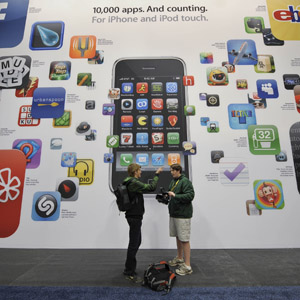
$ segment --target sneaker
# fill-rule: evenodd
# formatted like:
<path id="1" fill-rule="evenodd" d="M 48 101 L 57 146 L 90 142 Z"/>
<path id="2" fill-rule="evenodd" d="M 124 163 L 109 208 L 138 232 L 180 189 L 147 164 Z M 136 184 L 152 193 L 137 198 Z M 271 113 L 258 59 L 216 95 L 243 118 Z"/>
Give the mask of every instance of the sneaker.
<path id="1" fill-rule="evenodd" d="M 125 279 L 126 279 L 134 283 L 138 284 L 142 284 L 143 280 L 143 279 L 139 277 L 135 274 L 136 275 L 125 275 Z"/>
<path id="2" fill-rule="evenodd" d="M 179 259 L 176 255 L 176 257 L 169 261 L 168 262 L 169 265 L 172 266 L 178 266 L 184 263 L 184 260 L 183 259 Z"/>
<path id="3" fill-rule="evenodd" d="M 192 274 L 193 271 L 191 267 L 189 267 L 184 263 L 180 265 L 178 269 L 175 270 L 176 274 L 181 275 L 181 276 L 188 275 Z"/>

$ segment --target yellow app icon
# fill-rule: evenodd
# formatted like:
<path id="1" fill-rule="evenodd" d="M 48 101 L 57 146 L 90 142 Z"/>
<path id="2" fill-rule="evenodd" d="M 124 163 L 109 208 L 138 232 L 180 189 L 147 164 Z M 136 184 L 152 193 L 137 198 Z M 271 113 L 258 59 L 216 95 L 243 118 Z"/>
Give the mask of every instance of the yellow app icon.
<path id="1" fill-rule="evenodd" d="M 137 116 L 137 121 L 139 126 L 146 126 L 148 122 L 148 116 L 146 115 L 141 115 Z"/>
<path id="2" fill-rule="evenodd" d="M 94 161 L 91 159 L 78 159 L 77 157 L 76 164 L 74 167 L 68 168 L 68 177 L 78 177 L 79 179 L 79 184 L 82 185 L 89 185 L 93 183 L 94 175 Z"/>
<path id="3" fill-rule="evenodd" d="M 277 39 L 282 40 L 300 40 L 300 0 L 267 0 L 267 4 L 270 22 L 272 33 Z"/>

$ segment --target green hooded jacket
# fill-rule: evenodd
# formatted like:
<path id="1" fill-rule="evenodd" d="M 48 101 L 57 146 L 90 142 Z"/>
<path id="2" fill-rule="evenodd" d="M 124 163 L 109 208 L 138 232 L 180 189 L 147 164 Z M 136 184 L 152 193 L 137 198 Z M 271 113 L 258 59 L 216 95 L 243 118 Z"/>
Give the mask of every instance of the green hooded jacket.
<path id="1" fill-rule="evenodd" d="M 172 180 L 169 186 L 168 190 L 175 192 L 175 197 L 171 197 L 171 199 L 168 206 L 169 210 L 170 217 L 177 218 L 191 218 L 193 214 L 193 210 L 192 201 L 195 195 L 193 186 L 191 181 L 183 174 L 178 178 Z"/>

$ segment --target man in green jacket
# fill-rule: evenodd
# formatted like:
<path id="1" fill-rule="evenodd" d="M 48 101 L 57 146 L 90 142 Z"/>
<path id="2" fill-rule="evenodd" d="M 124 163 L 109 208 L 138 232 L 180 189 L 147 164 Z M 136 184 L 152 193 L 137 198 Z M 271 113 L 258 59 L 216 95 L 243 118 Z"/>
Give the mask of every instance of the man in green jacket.
<path id="1" fill-rule="evenodd" d="M 169 186 L 169 191 L 168 193 L 170 197 L 169 207 L 170 221 L 169 225 L 170 229 L 170 236 L 176 237 L 177 247 L 177 256 L 168 262 L 170 266 L 180 266 L 175 272 L 179 275 L 187 275 L 193 272 L 190 262 L 190 242 L 191 220 L 193 212 L 192 200 L 194 199 L 194 189 L 191 182 L 182 172 L 182 166 L 179 164 L 173 164 L 170 168 L 171 174 L 173 178 Z"/>
<path id="2" fill-rule="evenodd" d="M 139 283 L 139 279 L 136 275 L 136 255 L 142 240 L 141 229 L 143 216 L 145 211 L 144 206 L 144 199 L 143 194 L 150 192 L 153 192 L 156 188 L 159 176 L 163 169 L 162 167 L 156 170 L 152 181 L 150 184 L 146 184 L 140 181 L 141 173 L 142 173 L 140 164 L 133 163 L 128 166 L 128 177 L 122 182 L 125 184 L 130 180 L 127 186 L 128 191 L 130 199 L 135 199 L 134 203 L 130 209 L 126 211 L 125 216 L 129 225 L 129 241 L 125 266 L 124 274 L 126 278 L 135 282 Z"/>

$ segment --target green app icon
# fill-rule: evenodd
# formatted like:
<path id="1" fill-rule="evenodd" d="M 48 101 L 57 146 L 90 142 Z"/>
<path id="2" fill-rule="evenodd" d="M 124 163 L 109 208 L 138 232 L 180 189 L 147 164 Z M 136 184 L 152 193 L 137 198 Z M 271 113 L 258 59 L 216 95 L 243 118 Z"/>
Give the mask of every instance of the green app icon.
<path id="1" fill-rule="evenodd" d="M 131 154 L 121 154 L 120 157 L 120 165 L 122 166 L 126 166 L 130 165 L 133 161 L 133 155 Z"/>
<path id="2" fill-rule="evenodd" d="M 115 148 L 119 147 L 119 136 L 117 135 L 110 135 L 108 136 L 107 137 L 106 142 L 106 146 L 109 148 Z"/>
<path id="3" fill-rule="evenodd" d="M 249 149 L 252 154 L 257 155 L 276 155 L 281 152 L 278 132 L 277 127 L 273 125 L 250 125 L 248 128 L 248 133 Z"/>
<path id="4" fill-rule="evenodd" d="M 180 143 L 179 138 L 179 133 L 171 132 L 170 131 L 167 135 L 167 143 L 170 144 L 176 145 Z"/>
<path id="5" fill-rule="evenodd" d="M 195 115 L 196 111 L 196 110 L 194 105 L 186 105 L 188 106 L 184 106 L 184 112 L 185 116 L 191 116 Z"/>

